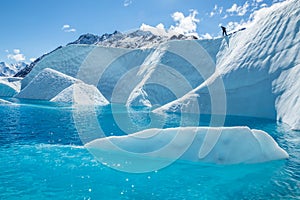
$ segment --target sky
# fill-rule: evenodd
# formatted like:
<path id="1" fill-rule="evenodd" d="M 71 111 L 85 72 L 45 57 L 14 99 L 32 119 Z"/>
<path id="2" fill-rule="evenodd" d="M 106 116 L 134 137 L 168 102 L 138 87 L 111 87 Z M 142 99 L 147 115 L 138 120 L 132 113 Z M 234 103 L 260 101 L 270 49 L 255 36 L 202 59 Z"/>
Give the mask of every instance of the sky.
<path id="1" fill-rule="evenodd" d="M 250 20 L 254 12 L 264 7 L 268 7 L 277 2 L 285 0 L 176 0 L 0 0 L 0 6 L 1 10 L 0 15 L 0 61 L 11 63 L 20 62 L 30 62 L 44 54 L 75 40 L 82 34 L 89 33 L 100 35 L 107 33 L 111 33 L 117 30 L 123 32 L 127 32 L 139 29 L 146 30 L 161 34 L 166 34 L 171 35 L 176 33 L 191 34 L 203 38 L 209 38 L 216 37 L 221 35 L 220 25 L 226 26 L 229 33 Z"/>

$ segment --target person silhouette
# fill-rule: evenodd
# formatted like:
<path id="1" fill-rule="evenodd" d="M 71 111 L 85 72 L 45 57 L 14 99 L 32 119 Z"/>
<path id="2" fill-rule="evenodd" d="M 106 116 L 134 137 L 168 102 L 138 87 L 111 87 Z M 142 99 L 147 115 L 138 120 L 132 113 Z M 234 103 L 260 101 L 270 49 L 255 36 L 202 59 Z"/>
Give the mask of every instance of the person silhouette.
<path id="1" fill-rule="evenodd" d="M 222 35 L 225 36 L 223 35 L 228 36 L 227 34 L 226 27 L 222 26 L 221 25 L 222 32 L 223 30 Z"/>

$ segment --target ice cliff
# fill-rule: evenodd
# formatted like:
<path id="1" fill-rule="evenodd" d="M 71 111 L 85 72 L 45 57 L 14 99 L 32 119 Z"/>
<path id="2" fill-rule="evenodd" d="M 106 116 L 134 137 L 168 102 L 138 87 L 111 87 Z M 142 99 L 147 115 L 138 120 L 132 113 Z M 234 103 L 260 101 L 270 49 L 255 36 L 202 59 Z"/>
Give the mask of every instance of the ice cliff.
<path id="1" fill-rule="evenodd" d="M 196 94 L 200 108 L 203 112 L 210 112 L 209 105 L 201 103 L 204 102 L 209 102 L 210 98 L 209 92 L 213 93 L 219 89 L 215 86 L 219 80 L 222 80 L 226 93 L 226 113 L 230 115 L 237 115 L 259 117 L 275 119 L 288 123 L 294 129 L 300 130 L 300 97 L 299 82 L 300 42 L 300 1 L 288 1 L 281 4 L 276 4 L 270 8 L 266 8 L 259 11 L 255 16 L 254 20 L 246 30 L 237 33 L 227 40 L 224 39 L 217 55 L 217 62 L 216 67 L 219 71 L 203 83 L 185 95 L 167 104 L 156 110 L 156 112 L 169 112 L 180 111 L 182 105 L 186 105 Z"/>

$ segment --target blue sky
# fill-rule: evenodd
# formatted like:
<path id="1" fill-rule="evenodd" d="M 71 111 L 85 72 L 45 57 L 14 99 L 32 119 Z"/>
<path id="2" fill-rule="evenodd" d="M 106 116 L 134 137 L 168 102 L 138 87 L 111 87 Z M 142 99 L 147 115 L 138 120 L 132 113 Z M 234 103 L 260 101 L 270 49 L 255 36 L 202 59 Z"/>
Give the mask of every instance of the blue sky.
<path id="1" fill-rule="evenodd" d="M 90 33 L 101 35 L 105 33 L 111 33 L 116 30 L 123 32 L 138 29 L 142 26 L 144 28 L 164 28 L 167 32 L 171 30 L 181 31 L 185 33 L 194 33 L 202 37 L 213 37 L 218 36 L 222 33 L 218 25 L 222 24 L 228 27 L 228 29 L 235 29 L 236 26 L 248 20 L 250 15 L 256 10 L 282 0 L 237 0 L 235 1 L 229 0 L 134 0 L 1 0 L 0 3 L 1 10 L 0 15 L 0 61 L 5 61 L 11 63 L 18 61 L 23 61 L 30 62 L 30 59 L 36 58 L 52 50 L 61 45 L 65 45 L 70 42 L 76 40 L 81 34 Z"/>

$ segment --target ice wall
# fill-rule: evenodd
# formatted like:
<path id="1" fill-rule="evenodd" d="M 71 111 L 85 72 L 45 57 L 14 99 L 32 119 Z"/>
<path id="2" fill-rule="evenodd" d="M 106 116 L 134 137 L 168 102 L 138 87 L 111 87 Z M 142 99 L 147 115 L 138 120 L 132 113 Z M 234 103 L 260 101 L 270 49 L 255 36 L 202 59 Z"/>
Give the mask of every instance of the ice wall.
<path id="1" fill-rule="evenodd" d="M 21 80 L 20 78 L 6 77 L 1 77 L 0 80 L 0 96 L 5 97 L 11 97 L 20 92 L 21 84 Z"/>
<path id="2" fill-rule="evenodd" d="M 244 31 L 238 32 L 228 39 L 224 38 L 223 42 L 217 57 L 217 67 L 218 73 L 216 73 L 202 84 L 182 97 L 156 110 L 155 112 L 180 112 L 182 105 L 187 105 L 189 101 L 197 95 L 200 110 L 205 113 L 211 113 L 210 107 L 211 107 L 210 101 L 212 100 L 211 94 L 218 92 L 217 82 L 222 81 L 226 92 L 226 114 L 233 115 L 248 116 L 275 119 L 288 123 L 294 129 L 299 129 L 299 122 L 300 118 L 299 109 L 300 93 L 299 86 L 299 74 L 300 52 L 300 25 L 299 21 L 300 13 L 300 1 L 292 0 L 280 4 L 276 4 L 269 8 L 265 8 L 257 12 L 253 21 Z M 213 100 L 217 102 L 218 98 Z"/>

